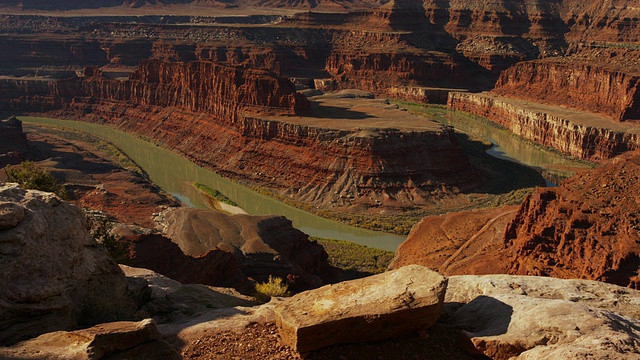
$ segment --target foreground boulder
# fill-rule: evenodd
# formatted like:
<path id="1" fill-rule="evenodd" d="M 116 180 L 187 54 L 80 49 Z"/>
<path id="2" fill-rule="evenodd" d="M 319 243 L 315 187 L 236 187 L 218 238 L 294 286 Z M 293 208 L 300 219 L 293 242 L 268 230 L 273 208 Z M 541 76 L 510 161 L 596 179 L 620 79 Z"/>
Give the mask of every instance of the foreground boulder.
<path id="1" fill-rule="evenodd" d="M 445 322 L 455 325 L 464 330 L 467 341 L 463 345 L 472 353 L 485 355 L 493 359 L 557 359 L 600 358 L 614 359 L 635 358 L 640 350 L 640 291 L 605 283 L 583 280 L 568 280 L 539 277 L 499 275 L 481 276 L 453 276 L 449 278 L 446 300 Z"/>
<path id="2" fill-rule="evenodd" d="M 161 340 L 161 336 L 154 322 L 150 318 L 139 322 L 117 322 L 101 324 L 91 328 L 69 332 L 61 331 L 44 334 L 36 338 L 19 343 L 9 348 L 0 348 L 0 358 L 28 359 L 49 359 L 53 360 L 62 359 L 84 360 L 113 359 L 176 360 L 182 357 L 169 344 Z"/>
<path id="3" fill-rule="evenodd" d="M 0 270 L 0 344 L 8 344 L 50 331 L 71 329 L 83 324 L 92 324 L 134 318 L 135 304 L 127 292 L 127 281 L 123 273 L 105 249 L 88 236 L 83 214 L 80 209 L 61 200 L 54 194 L 37 191 L 23 190 L 16 184 L 0 183 Z"/>
<path id="4" fill-rule="evenodd" d="M 326 286 L 298 294 L 275 307 L 276 322 L 283 342 L 299 352 L 305 352 L 340 343 L 374 341 L 408 334 L 417 330 L 430 327 L 436 323 L 441 313 L 447 280 L 439 274 L 421 266 L 411 265 L 397 270 L 361 279 Z"/>

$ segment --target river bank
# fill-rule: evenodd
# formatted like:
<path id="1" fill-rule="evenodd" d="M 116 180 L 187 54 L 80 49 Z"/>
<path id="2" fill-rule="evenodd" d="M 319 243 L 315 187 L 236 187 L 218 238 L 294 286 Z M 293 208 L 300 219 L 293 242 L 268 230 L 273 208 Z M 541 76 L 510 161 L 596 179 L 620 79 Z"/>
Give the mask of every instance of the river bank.
<path id="1" fill-rule="evenodd" d="M 112 143 L 143 169 L 150 181 L 170 195 L 188 206 L 204 209 L 210 208 L 204 195 L 193 186 L 194 182 L 203 184 L 219 191 L 252 215 L 282 215 L 293 221 L 295 227 L 312 236 L 323 238 L 343 240 L 380 249 L 392 251 L 404 240 L 403 236 L 381 233 L 353 227 L 317 216 L 278 201 L 221 177 L 192 163 L 178 154 L 132 135 L 104 126 L 81 122 L 44 118 L 26 117 L 20 116 L 20 120 L 30 123 L 56 125 L 93 134 Z"/>

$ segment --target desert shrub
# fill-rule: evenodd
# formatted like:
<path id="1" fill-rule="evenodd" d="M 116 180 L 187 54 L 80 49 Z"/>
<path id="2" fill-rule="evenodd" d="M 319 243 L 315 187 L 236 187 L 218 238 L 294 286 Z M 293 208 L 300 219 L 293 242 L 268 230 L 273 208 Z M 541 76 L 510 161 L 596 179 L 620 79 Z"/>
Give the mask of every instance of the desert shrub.
<path id="1" fill-rule="evenodd" d="M 67 196 L 65 187 L 55 179 L 51 173 L 46 169 L 35 166 L 33 162 L 29 161 L 25 161 L 16 166 L 7 165 L 5 172 L 8 181 L 18 183 L 22 188 L 27 189 L 44 191 L 54 193 L 65 200 Z"/>
<path id="2" fill-rule="evenodd" d="M 87 228 L 92 236 L 96 241 L 104 246 L 117 263 L 121 264 L 130 265 L 132 261 L 133 248 L 131 243 L 127 241 L 118 239 L 112 232 L 114 224 L 105 217 L 97 219 L 87 214 L 85 215 L 87 223 Z"/>
<path id="3" fill-rule="evenodd" d="M 277 277 L 273 277 L 270 275 L 267 282 L 263 283 L 256 283 L 254 297 L 259 301 L 263 302 L 267 302 L 273 297 L 286 297 L 290 296 L 290 292 L 288 290 L 288 285 L 284 283 L 282 278 Z"/>

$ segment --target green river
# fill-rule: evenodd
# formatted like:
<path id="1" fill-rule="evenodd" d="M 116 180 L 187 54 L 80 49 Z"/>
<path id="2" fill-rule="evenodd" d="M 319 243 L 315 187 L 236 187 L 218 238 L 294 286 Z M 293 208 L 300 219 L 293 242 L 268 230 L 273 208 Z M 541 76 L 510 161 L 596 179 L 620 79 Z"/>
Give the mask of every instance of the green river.
<path id="1" fill-rule="evenodd" d="M 204 169 L 175 153 L 132 135 L 107 126 L 75 121 L 46 118 L 19 116 L 18 118 L 24 122 L 60 126 L 89 133 L 111 142 L 128 156 L 149 175 L 150 180 L 165 191 L 174 196 L 187 205 L 198 208 L 208 208 L 199 191 L 192 186 L 194 182 L 201 183 L 219 191 L 251 215 L 282 215 L 293 221 L 294 226 L 309 235 L 324 238 L 344 240 L 384 250 L 395 251 L 405 237 L 357 228 L 323 218 L 285 204 L 230 181 L 208 170 Z"/>
<path id="2" fill-rule="evenodd" d="M 22 116 L 18 118 L 25 122 L 60 126 L 86 132 L 95 135 L 112 143 L 125 153 L 144 170 L 155 184 L 187 205 L 198 208 L 208 208 L 199 191 L 191 185 L 196 182 L 203 184 L 217 190 L 233 201 L 250 214 L 257 215 L 265 215 L 272 214 L 285 216 L 292 221 L 294 226 L 309 235 L 318 237 L 344 240 L 380 249 L 394 251 L 406 237 L 357 228 L 323 218 L 290 206 L 230 181 L 208 170 L 204 169 L 175 153 L 132 135 L 102 125 L 66 120 Z M 490 125 L 483 121 L 467 114 L 449 111 L 438 107 L 409 106 L 418 112 L 453 126 L 456 130 L 491 142 L 494 146 L 488 152 L 493 156 L 513 161 L 539 169 L 548 169 L 560 164 L 573 164 L 565 157 L 545 150 L 524 141 L 512 135 L 508 131 Z"/>

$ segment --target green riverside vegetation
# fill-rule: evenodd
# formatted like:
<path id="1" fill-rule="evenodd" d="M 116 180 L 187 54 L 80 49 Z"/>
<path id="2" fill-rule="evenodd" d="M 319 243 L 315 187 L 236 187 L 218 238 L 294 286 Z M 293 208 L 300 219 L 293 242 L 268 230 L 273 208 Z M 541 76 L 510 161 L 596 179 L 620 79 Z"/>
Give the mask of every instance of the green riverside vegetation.
<path id="1" fill-rule="evenodd" d="M 193 186 L 200 191 L 206 195 L 220 202 L 233 206 L 238 206 L 238 204 L 237 204 L 228 198 L 218 191 L 206 185 L 199 183 L 194 183 Z"/>
<path id="2" fill-rule="evenodd" d="M 70 129 L 49 125 L 38 125 L 26 123 L 22 123 L 25 130 L 29 130 L 46 129 L 46 132 L 60 137 L 66 140 L 71 141 L 75 140 L 85 142 L 92 144 L 100 151 L 104 152 L 107 156 L 107 157 L 115 162 L 121 167 L 127 170 L 141 175 L 147 179 L 147 174 L 132 160 L 123 152 L 113 144 L 88 133 Z"/>
<path id="3" fill-rule="evenodd" d="M 346 241 L 339 240 L 310 237 L 310 240 L 316 241 L 324 247 L 329 256 L 329 263 L 333 266 L 346 271 L 349 276 L 353 278 L 384 272 L 394 257 L 394 253 L 392 252 L 369 247 Z"/>

